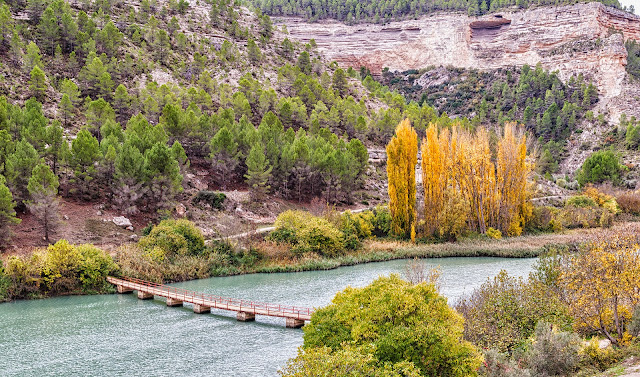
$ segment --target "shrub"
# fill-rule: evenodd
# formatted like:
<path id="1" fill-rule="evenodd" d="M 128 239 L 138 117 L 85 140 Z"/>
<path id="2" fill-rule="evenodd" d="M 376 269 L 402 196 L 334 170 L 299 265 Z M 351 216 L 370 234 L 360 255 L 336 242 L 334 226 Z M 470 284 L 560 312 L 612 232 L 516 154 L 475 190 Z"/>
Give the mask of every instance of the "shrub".
<path id="1" fill-rule="evenodd" d="M 581 341 L 579 337 L 574 333 L 556 330 L 553 325 L 542 321 L 536 326 L 535 333 L 535 340 L 527 356 L 528 362 L 535 375 L 542 376 L 565 376 L 576 370 L 580 360 L 579 352 Z"/>
<path id="2" fill-rule="evenodd" d="M 591 197 L 584 195 L 575 195 L 577 196 L 573 196 L 567 200 L 565 206 L 572 206 L 582 208 L 591 208 L 598 207 L 598 204 Z"/>
<path id="3" fill-rule="evenodd" d="M 275 223 L 275 230 L 270 235 L 268 239 L 279 242 L 285 242 L 292 245 L 292 251 L 297 254 L 301 254 L 307 252 L 311 252 L 326 256 L 335 256 L 341 253 L 345 249 L 344 234 L 331 223 L 324 218 L 316 217 L 306 212 L 300 211 L 285 211 L 278 216 Z"/>
<path id="4" fill-rule="evenodd" d="M 603 208 L 613 214 L 616 214 L 620 212 L 620 209 L 616 200 L 613 196 L 606 194 L 591 186 L 588 186 L 584 191 L 584 195 L 589 197 L 593 199 L 598 206 Z"/>
<path id="5" fill-rule="evenodd" d="M 501 353 L 493 349 L 489 349 L 484 352 L 484 362 L 479 371 L 481 376 L 488 377 L 531 377 L 531 372 L 527 369 L 520 368 L 517 363 L 512 360 L 510 360 L 507 354 Z"/>
<path id="6" fill-rule="evenodd" d="M 492 280 L 488 280 L 479 288 L 473 291 L 470 296 L 460 299 L 454 308 L 465 317 L 465 338 L 475 344 L 484 348 L 493 348 L 501 352 L 511 352 L 525 344 L 534 331 L 538 320 L 547 320 L 567 327 L 570 319 L 564 306 L 555 292 L 538 280 L 532 279 L 526 282 L 521 279 L 509 276 L 504 270 Z"/>
<path id="7" fill-rule="evenodd" d="M 222 210 L 226 196 L 224 193 L 218 193 L 211 191 L 199 191 L 194 198 L 192 202 L 197 205 L 203 203 L 209 205 L 213 209 Z"/>
<path id="8" fill-rule="evenodd" d="M 582 185 L 589 183 L 601 183 L 607 181 L 614 183 L 618 183 L 620 179 L 620 173 L 623 169 L 617 156 L 610 150 L 596 151 L 586 159 L 577 175 L 578 182 Z"/>
<path id="9" fill-rule="evenodd" d="M 562 224 L 557 221 L 556 217 L 559 210 L 553 207 L 543 206 L 534 206 L 532 210 L 532 215 L 530 220 L 526 223 L 526 227 L 528 231 L 555 231 L 557 230 L 553 227 L 557 224 Z"/>
<path id="10" fill-rule="evenodd" d="M 374 219 L 373 223 L 374 227 L 372 234 L 379 237 L 384 237 L 388 236 L 391 228 L 391 214 L 389 208 L 386 206 L 379 205 L 373 210 L 374 215 Z"/>
<path id="11" fill-rule="evenodd" d="M 8 300 L 9 296 L 8 287 L 9 289 L 9 281 L 4 272 L 3 263 L 1 259 L 0 260 L 0 302 L 2 302 Z"/>
<path id="12" fill-rule="evenodd" d="M 96 291 L 108 291 L 112 286 L 106 281 L 105 277 L 112 274 L 118 270 L 118 267 L 110 256 L 103 251 L 92 245 L 81 245 L 76 247 L 81 254 L 81 260 L 79 266 L 79 278 L 84 291 L 88 293 Z"/>
<path id="13" fill-rule="evenodd" d="M 627 192 L 623 192 L 617 195 L 616 196 L 616 201 L 620 207 L 623 212 L 638 215 L 640 214 L 640 191 L 631 191 Z"/>
<path id="14" fill-rule="evenodd" d="M 158 247 L 164 251 L 167 257 L 172 257 L 176 255 L 200 255 L 205 252 L 204 237 L 199 229 L 190 221 L 183 219 L 178 220 L 164 220 L 152 229 L 148 236 L 143 237 L 139 243 L 142 248 L 146 250 L 151 250 L 155 247 Z"/>
<path id="15" fill-rule="evenodd" d="M 355 214 L 348 211 L 341 215 L 337 225 L 344 235 L 345 248 L 355 250 L 361 246 L 361 241 L 372 237 L 372 233 L 374 229 L 374 224 L 375 216 L 372 211 L 367 211 Z"/>
<path id="16" fill-rule="evenodd" d="M 486 232 L 486 235 L 490 238 L 498 240 L 502 238 L 502 233 L 498 230 L 490 227 Z"/>
<path id="17" fill-rule="evenodd" d="M 612 347 L 600 348 L 599 340 L 594 337 L 580 352 L 582 359 L 582 364 L 593 367 L 600 371 L 605 371 L 611 367 L 621 359 L 621 353 Z"/>
<path id="18" fill-rule="evenodd" d="M 304 329 L 304 343 L 302 351 L 326 347 L 337 353 L 348 345 L 356 348 L 365 355 L 372 355 L 380 366 L 392 366 L 402 362 L 411 363 L 425 376 L 474 376 L 480 365 L 481 357 L 477 349 L 462 339 L 463 327 L 461 316 L 448 306 L 446 298 L 438 294 L 433 284 L 415 284 L 402 280 L 397 274 L 389 277 L 380 277 L 364 288 L 347 288 L 335 296 L 330 305 L 315 311 L 312 315 L 311 321 Z"/>
<path id="19" fill-rule="evenodd" d="M 72 246 L 66 240 L 61 240 L 45 249 L 34 252 L 31 256 L 19 257 L 15 256 L 11 257 L 6 261 L 5 276 L 7 283 L 6 298 L 10 299 L 38 297 L 57 294 L 108 292 L 114 289 L 106 281 L 106 276 L 117 273 L 118 268 L 110 256 L 103 251 L 91 245 Z"/>

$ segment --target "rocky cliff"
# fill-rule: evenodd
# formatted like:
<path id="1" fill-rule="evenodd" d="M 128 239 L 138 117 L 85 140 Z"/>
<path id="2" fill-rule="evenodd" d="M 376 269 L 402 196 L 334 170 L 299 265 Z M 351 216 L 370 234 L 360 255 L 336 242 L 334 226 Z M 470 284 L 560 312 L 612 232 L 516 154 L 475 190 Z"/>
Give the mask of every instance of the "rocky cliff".
<path id="1" fill-rule="evenodd" d="M 523 11 L 505 11 L 481 17 L 469 17 L 463 14 L 441 14 L 423 17 L 416 20 L 396 22 L 385 25 L 363 24 L 351 26 L 336 22 L 308 23 L 300 19 L 286 18 L 277 21 L 286 25 L 292 37 L 304 41 L 314 39 L 327 58 L 337 61 L 341 66 L 366 67 L 377 75 L 386 67 L 392 70 L 418 69 L 433 65 L 467 68 L 490 69 L 541 63 L 546 69 L 559 71 L 562 79 L 581 73 L 590 78 L 596 83 L 604 99 L 619 96 L 623 89 L 627 53 L 623 42 L 628 39 L 640 39 L 640 17 L 597 3 L 588 3 L 569 6 L 536 8 Z"/>

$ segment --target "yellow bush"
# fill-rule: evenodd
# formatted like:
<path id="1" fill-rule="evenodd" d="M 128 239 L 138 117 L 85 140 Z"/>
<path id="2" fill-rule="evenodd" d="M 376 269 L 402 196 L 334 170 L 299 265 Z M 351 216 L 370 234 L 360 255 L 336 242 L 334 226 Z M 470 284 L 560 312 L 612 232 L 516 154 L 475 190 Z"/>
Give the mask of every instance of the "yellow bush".
<path id="1" fill-rule="evenodd" d="M 619 361 L 621 356 L 620 352 L 619 352 L 612 347 L 600 348 L 599 341 L 597 338 L 593 338 L 587 345 L 580 350 L 580 355 L 582 356 L 583 362 L 596 368 L 601 371 L 604 371 Z"/>
<path id="2" fill-rule="evenodd" d="M 502 234 L 499 230 L 489 227 L 491 228 L 487 229 L 486 235 L 491 238 L 494 239 L 498 240 L 502 238 Z"/>
<path id="3" fill-rule="evenodd" d="M 344 251 L 345 245 L 344 236 L 343 232 L 339 230 L 331 223 L 324 218 L 316 217 L 307 212 L 290 210 L 282 213 L 277 217 L 275 224 L 276 229 L 270 234 L 269 239 L 282 243 L 288 243 L 292 245 L 292 251 L 299 254 L 307 252 L 313 252 L 321 255 L 330 256 L 334 256 Z"/>

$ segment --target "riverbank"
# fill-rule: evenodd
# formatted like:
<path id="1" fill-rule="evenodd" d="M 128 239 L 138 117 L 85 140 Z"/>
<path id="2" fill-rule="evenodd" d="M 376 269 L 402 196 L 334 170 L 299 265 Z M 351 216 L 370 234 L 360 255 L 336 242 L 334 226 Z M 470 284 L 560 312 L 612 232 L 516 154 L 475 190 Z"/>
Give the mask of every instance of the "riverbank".
<path id="1" fill-rule="evenodd" d="M 91 284 L 87 284 L 87 276 L 97 277 L 112 273 L 158 282 L 171 283 L 215 277 L 261 273 L 273 273 L 327 270 L 366 263 L 415 258 L 484 257 L 527 258 L 539 256 L 552 246 L 570 245 L 602 237 L 608 234 L 640 233 L 640 223 L 627 223 L 615 224 L 611 229 L 578 229 L 563 232 L 521 236 L 496 240 L 483 236 L 446 243 L 416 243 L 387 239 L 369 239 L 364 241 L 361 248 L 334 256 L 324 256 L 314 253 L 294 254 L 286 247 L 262 240 L 255 240 L 250 244 L 223 243 L 195 255 L 178 254 L 170 258 L 160 257 L 137 245 L 124 245 L 108 256 L 91 246 L 71 247 L 67 245 L 55 245 L 32 256 L 22 256 L 18 258 L 3 257 L 4 271 L 0 270 L 0 302 L 26 298 L 41 298 L 81 294 L 109 293 L 113 291 L 109 284 L 100 284 L 94 280 Z M 47 265 L 58 271 L 54 275 L 38 268 Z M 95 266 L 96 259 L 102 261 Z"/>
<path id="2" fill-rule="evenodd" d="M 484 237 L 468 238 L 455 242 L 424 244 L 418 244 L 406 241 L 383 239 L 368 240 L 364 242 L 362 249 L 336 257 L 305 256 L 298 258 L 276 258 L 259 261 L 255 266 L 238 269 L 237 274 L 252 273 L 265 273 L 296 272 L 316 270 L 325 270 L 366 263 L 379 262 L 402 259 L 422 258 L 477 257 L 530 258 L 540 256 L 552 246 L 563 246 L 575 244 L 599 238 L 607 234 L 631 232 L 640 232 L 640 223 L 628 222 L 615 225 L 608 229 L 597 228 L 568 230 L 562 233 L 548 233 L 507 238 L 497 240 Z M 221 272 L 213 276 L 226 276 L 233 273 Z"/>

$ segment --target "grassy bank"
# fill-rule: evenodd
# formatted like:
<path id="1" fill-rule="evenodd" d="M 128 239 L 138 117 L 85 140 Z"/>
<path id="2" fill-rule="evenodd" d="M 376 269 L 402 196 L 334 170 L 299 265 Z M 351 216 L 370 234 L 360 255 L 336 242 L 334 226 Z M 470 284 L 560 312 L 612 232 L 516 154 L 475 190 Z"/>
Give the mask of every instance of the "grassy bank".
<path id="1" fill-rule="evenodd" d="M 430 244 L 417 244 L 409 242 L 385 239 L 366 240 L 361 250 L 334 257 L 322 257 L 315 255 L 307 254 L 298 258 L 290 258 L 273 256 L 265 258 L 250 266 L 239 266 L 235 268 L 221 269 L 213 276 L 223 276 L 236 274 L 294 272 L 334 269 L 343 266 L 349 266 L 366 263 L 415 258 L 476 257 L 530 258 L 540 256 L 550 246 L 567 245 L 574 244 L 597 238 L 605 233 L 616 232 L 635 232 L 640 231 L 640 223 L 626 223 L 617 225 L 610 229 L 579 229 L 558 233 L 549 233 L 508 238 L 496 240 L 487 238 L 463 239 L 457 242 Z"/>

